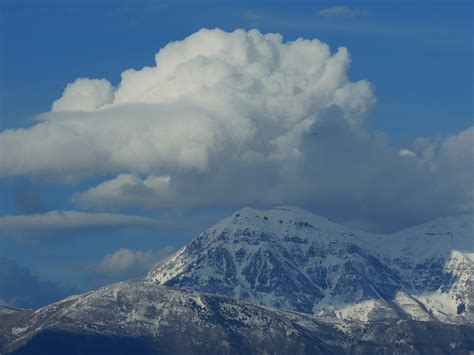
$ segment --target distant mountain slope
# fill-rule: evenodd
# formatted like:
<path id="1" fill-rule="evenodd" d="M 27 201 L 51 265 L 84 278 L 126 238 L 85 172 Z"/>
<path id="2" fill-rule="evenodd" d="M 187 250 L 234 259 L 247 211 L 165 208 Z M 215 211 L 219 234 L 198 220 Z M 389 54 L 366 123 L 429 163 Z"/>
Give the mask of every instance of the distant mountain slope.
<path id="1" fill-rule="evenodd" d="M 474 348 L 474 328 L 469 326 L 443 324 L 436 322 L 396 321 L 362 322 L 323 322 L 309 316 L 254 305 L 219 296 L 149 284 L 142 281 L 117 283 L 82 295 L 72 297 L 35 311 L 0 312 L 0 354 L 89 354 L 263 354 L 374 353 L 446 353 L 454 351 L 463 354 Z"/>
<path id="2" fill-rule="evenodd" d="M 244 208 L 210 228 L 182 249 L 159 264 L 143 279 L 109 285 L 98 290 L 68 298 L 37 310 L 22 310 L 0 307 L 0 354 L 248 354 L 315 354 L 319 353 L 384 354 L 428 354 L 449 353 L 470 354 L 474 349 L 474 325 L 472 311 L 473 217 L 469 216 L 443 218 L 390 235 L 378 235 L 352 230 L 300 209 L 292 207 L 281 207 L 265 211 Z"/>
<path id="3" fill-rule="evenodd" d="M 295 207 L 280 207 L 264 211 L 244 208 L 210 228 L 182 249 L 159 264 L 145 279 L 150 284 L 161 284 L 223 295 L 264 305 L 316 315 L 320 317 L 360 320 L 405 319 L 459 323 L 472 323 L 473 292 L 471 287 L 474 245 L 474 225 L 472 216 L 459 216 L 440 219 L 390 235 L 378 235 L 353 230 Z"/>
<path id="4" fill-rule="evenodd" d="M 217 296 L 159 286 L 148 285 L 140 281 L 119 283 L 104 287 L 96 291 L 72 297 L 38 310 L 9 314 L 8 320 L 0 318 L 0 337 L 3 341 L 4 350 L 19 354 L 28 353 L 98 353 L 107 349 L 108 353 L 132 353 L 136 354 L 161 353 L 226 353 L 230 350 L 237 353 L 264 352 L 302 353 L 335 352 L 344 350 L 340 342 L 345 338 L 344 334 L 331 325 L 327 325 L 305 316 L 260 307 Z"/>

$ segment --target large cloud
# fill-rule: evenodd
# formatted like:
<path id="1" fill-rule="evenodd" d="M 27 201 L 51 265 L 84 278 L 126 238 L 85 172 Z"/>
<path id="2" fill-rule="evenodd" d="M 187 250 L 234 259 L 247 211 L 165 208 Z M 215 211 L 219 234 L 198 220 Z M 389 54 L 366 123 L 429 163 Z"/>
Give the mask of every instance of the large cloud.
<path id="1" fill-rule="evenodd" d="M 4 131 L 0 136 L 0 151 L 9 153 L 0 155 L 0 172 L 3 176 L 29 174 L 40 175 L 53 179 L 75 179 L 100 173 L 132 171 L 162 175 L 185 170 L 198 171 L 207 170 L 210 155 L 223 153 L 241 156 L 241 160 L 247 161 L 260 157 L 267 159 L 293 159 L 297 154 L 299 135 L 315 121 L 323 111 L 332 105 L 337 105 L 343 109 L 345 117 L 353 126 L 362 126 L 375 101 L 371 86 L 367 81 L 351 82 L 346 75 L 350 60 L 347 50 L 341 47 L 333 55 L 328 46 L 317 40 L 301 40 L 285 43 L 280 35 L 274 34 L 263 35 L 255 30 L 248 32 L 241 30 L 228 33 L 216 29 L 200 31 L 182 41 L 169 44 L 156 55 L 157 66 L 123 72 L 121 81 L 116 90 L 105 80 L 78 79 L 67 87 L 61 98 L 54 103 L 52 112 L 40 116 L 41 122 L 30 128 Z"/>
<path id="2" fill-rule="evenodd" d="M 40 122 L 31 128 L 4 131 L 0 135 L 0 151 L 9 153 L 0 155 L 0 172 L 3 176 L 20 175 L 38 175 L 53 180 L 72 181 L 100 174 L 117 174 L 114 178 L 73 196 L 73 201 L 80 207 L 103 209 L 143 206 L 147 208 L 194 208 L 208 206 L 293 203 L 342 219 L 353 218 L 376 228 L 394 228 L 442 214 L 464 212 L 472 208 L 472 185 L 469 180 L 472 170 L 472 129 L 438 142 L 421 140 L 399 152 L 390 146 L 382 134 L 372 131 L 370 123 L 370 111 L 376 101 L 371 84 L 364 80 L 353 82 L 347 76 L 351 58 L 344 47 L 332 53 L 327 45 L 317 40 L 298 40 L 285 43 L 279 34 L 262 34 L 256 30 L 227 33 L 217 29 L 200 31 L 181 41 L 170 43 L 156 54 L 156 66 L 124 71 L 116 88 L 104 80 L 79 79 L 67 87 L 62 97 L 55 102 L 52 111 L 40 116 Z"/>
<path id="3" fill-rule="evenodd" d="M 439 142 L 419 138 L 408 148 L 398 151 L 388 145 L 386 136 L 379 133 L 355 132 L 339 115 L 337 108 L 300 137 L 298 159 L 283 162 L 256 159 L 255 163 L 243 162 L 229 153 L 225 161 L 220 155 L 210 155 L 209 171 L 179 173 L 166 177 L 149 175 L 143 178 L 136 174 L 121 174 L 114 178 L 73 196 L 73 201 L 83 208 L 120 209 L 132 206 L 141 206 L 152 209 L 187 208 L 221 206 L 233 207 L 250 204 L 275 205 L 286 203 L 300 205 L 322 214 L 332 216 L 342 221 L 352 221 L 356 227 L 378 231 L 391 231 L 442 215 L 473 212 L 473 157 L 474 127 Z"/>

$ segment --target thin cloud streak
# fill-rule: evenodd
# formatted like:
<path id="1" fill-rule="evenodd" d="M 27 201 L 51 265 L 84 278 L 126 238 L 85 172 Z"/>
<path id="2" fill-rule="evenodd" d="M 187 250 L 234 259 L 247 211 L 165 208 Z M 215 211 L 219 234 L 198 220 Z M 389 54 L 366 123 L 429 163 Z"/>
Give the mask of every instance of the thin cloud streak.
<path id="1" fill-rule="evenodd" d="M 368 11 L 366 10 L 354 8 L 350 8 L 346 6 L 342 6 L 340 5 L 338 6 L 333 6 L 325 8 L 319 11 L 319 15 L 323 17 L 330 18 L 340 18 L 355 17 L 364 16 L 368 15 Z"/>
<path id="2" fill-rule="evenodd" d="M 26 237 L 39 236 L 48 236 L 55 235 L 59 233 L 68 233 L 65 237 L 71 233 L 75 233 L 88 230 L 105 229 L 152 227 L 157 221 L 149 218 L 119 214 L 103 213 L 92 213 L 73 211 L 50 211 L 42 214 L 18 215 L 8 215 L 0 217 L 0 231 L 7 236 L 22 236 Z"/>
<path id="3" fill-rule="evenodd" d="M 418 24 L 408 24 L 386 23 L 378 22 L 374 16 L 361 18 L 361 17 L 346 18 L 343 22 L 340 17 L 336 18 L 327 18 L 316 15 L 308 16 L 296 16 L 293 18 L 289 16 L 280 16 L 280 14 L 275 13 L 270 16 L 255 17 L 250 20 L 243 16 L 249 25 L 262 27 L 271 31 L 274 29 L 305 30 L 311 30 L 351 34 L 378 37 L 390 37 L 412 41 L 429 46 L 446 46 L 450 48 L 469 49 L 473 48 L 470 44 L 471 38 L 467 36 L 465 30 L 448 27 L 438 28 L 440 27 L 425 26 Z"/>

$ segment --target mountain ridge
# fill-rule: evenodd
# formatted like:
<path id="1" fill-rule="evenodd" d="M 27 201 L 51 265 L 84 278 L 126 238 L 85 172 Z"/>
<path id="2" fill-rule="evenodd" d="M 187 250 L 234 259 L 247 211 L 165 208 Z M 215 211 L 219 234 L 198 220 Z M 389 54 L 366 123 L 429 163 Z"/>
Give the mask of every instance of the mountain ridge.
<path id="1" fill-rule="evenodd" d="M 150 283 L 164 284 L 219 294 L 260 304 L 322 316 L 336 312 L 339 317 L 359 320 L 378 319 L 386 317 L 455 322 L 471 322 L 472 290 L 470 286 L 473 255 L 469 250 L 473 224 L 472 217 L 467 215 L 439 219 L 388 235 L 372 234 L 342 226 L 299 208 L 285 206 L 263 211 L 246 207 L 217 223 L 152 270 L 145 279 Z M 469 311 L 457 314 L 461 307 Z M 353 312 L 344 310 L 352 304 Z"/>
<path id="2" fill-rule="evenodd" d="M 336 321 L 330 322 L 304 314 L 271 308 L 240 301 L 217 295 L 159 285 L 149 285 L 141 279 L 112 284 L 84 294 L 73 296 L 37 310 L 21 311 L 6 314 L 0 313 L 0 354 L 43 354 L 56 355 L 68 353 L 107 354 L 177 354 L 266 354 L 270 353 L 287 354 L 344 353 L 360 354 L 367 353 L 382 354 L 395 351 L 399 353 L 447 353 L 455 351 L 466 355 L 474 346 L 474 328 L 469 325 L 453 325 L 430 321 L 424 322 L 409 320 L 389 320 L 373 322 Z"/>
<path id="3" fill-rule="evenodd" d="M 97 290 L 70 297 L 37 310 L 25 310 L 0 308 L 0 354 L 52 354 L 70 353 L 104 354 L 155 353 L 241 354 L 252 353 L 306 354 L 323 353 L 379 354 L 394 353 L 454 353 L 467 354 L 474 349 L 474 324 L 472 316 L 472 245 L 474 221 L 471 216 L 452 217 L 433 221 L 389 235 L 379 235 L 355 230 L 298 208 L 284 206 L 264 211 L 248 208 L 241 209 L 208 229 L 181 249 L 158 264 L 144 278 L 107 285 Z"/>

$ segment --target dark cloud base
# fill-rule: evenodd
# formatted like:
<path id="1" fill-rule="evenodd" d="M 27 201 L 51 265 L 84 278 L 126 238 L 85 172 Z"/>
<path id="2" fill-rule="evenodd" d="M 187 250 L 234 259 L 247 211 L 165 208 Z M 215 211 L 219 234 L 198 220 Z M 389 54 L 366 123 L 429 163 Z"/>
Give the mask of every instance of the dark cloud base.
<path id="1" fill-rule="evenodd" d="M 13 260 L 2 257 L 0 257 L 0 301 L 5 304 L 16 307 L 25 308 L 37 308 L 62 299 L 66 297 L 79 292 L 77 289 L 64 287 L 52 282 L 42 280 L 31 272 L 28 268 L 20 266 Z"/>

